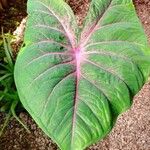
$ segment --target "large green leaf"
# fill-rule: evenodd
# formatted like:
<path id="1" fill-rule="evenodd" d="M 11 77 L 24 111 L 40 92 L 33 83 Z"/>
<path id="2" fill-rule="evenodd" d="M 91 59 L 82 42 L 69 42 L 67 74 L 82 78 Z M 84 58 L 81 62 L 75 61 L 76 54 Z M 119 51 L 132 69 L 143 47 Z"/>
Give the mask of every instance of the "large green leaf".
<path id="1" fill-rule="evenodd" d="M 54 140 L 62 150 L 81 150 L 103 138 L 109 132 L 113 126 L 117 116 L 131 106 L 133 96 L 139 91 L 147 79 L 150 71 L 150 64 L 149 59 L 150 53 L 145 35 L 137 17 L 131 0 L 92 0 L 90 9 L 81 32 L 78 27 L 73 13 L 69 6 L 62 0 L 28 0 L 28 13 L 29 13 L 26 31 L 24 40 L 26 45 L 20 52 L 15 67 L 15 79 L 20 98 L 24 106 L 44 132 Z"/>

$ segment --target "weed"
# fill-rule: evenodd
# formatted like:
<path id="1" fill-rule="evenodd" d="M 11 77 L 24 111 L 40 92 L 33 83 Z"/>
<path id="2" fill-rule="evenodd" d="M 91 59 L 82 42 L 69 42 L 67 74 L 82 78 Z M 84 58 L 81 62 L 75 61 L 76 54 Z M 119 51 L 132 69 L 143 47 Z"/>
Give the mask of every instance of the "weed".
<path id="1" fill-rule="evenodd" d="M 12 117 L 16 118 L 17 121 L 29 132 L 28 128 L 24 125 L 18 117 L 17 114 L 18 113 L 21 111 L 22 111 L 23 107 L 20 102 L 16 88 L 14 81 L 14 66 L 15 62 L 13 58 L 13 55 L 11 47 L 11 42 L 12 36 L 9 34 L 4 35 L 2 30 L 3 44 L 4 45 L 0 47 L 0 68 L 0 112 L 2 112 L 6 113 L 6 117 L 3 125 L 0 131 L 0 137 L 3 133 L 5 128 L 8 124 L 11 118 Z"/>

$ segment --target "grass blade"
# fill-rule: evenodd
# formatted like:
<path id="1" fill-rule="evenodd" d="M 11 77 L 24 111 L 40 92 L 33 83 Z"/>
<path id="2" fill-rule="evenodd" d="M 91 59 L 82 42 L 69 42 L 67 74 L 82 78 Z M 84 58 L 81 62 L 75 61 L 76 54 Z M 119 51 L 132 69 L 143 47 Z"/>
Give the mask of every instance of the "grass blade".
<path id="1" fill-rule="evenodd" d="M 15 109 L 18 103 L 18 101 L 14 101 L 11 106 L 11 111 L 14 118 L 26 129 L 29 134 L 30 132 L 29 130 L 24 123 L 18 118 L 15 112 Z"/>
<path id="2" fill-rule="evenodd" d="M 5 76 L 0 77 L 0 82 L 5 79 L 12 75 L 12 73 L 8 73 L 8 74 L 3 75 Z"/>
<path id="3" fill-rule="evenodd" d="M 0 131 L 0 137 L 1 137 L 4 131 L 8 124 L 12 114 L 10 110 L 5 119 L 5 121 L 3 125 L 1 130 Z"/>

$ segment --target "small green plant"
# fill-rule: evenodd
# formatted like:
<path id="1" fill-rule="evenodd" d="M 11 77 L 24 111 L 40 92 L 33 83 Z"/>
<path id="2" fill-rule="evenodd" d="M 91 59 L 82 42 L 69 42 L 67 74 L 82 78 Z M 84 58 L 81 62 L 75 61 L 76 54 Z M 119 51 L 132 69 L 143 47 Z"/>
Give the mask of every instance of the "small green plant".
<path id="1" fill-rule="evenodd" d="M 12 116 L 16 118 L 23 126 L 28 131 L 29 131 L 27 128 L 20 120 L 17 116 L 16 113 L 19 113 L 23 108 L 20 102 L 17 91 L 15 86 L 14 79 L 14 63 L 13 55 L 10 43 L 11 39 L 11 38 L 10 34 L 4 35 L 2 32 L 3 42 L 3 48 L 1 45 L 0 54 L 0 112 L 5 112 L 6 114 L 5 122 L 4 123 L 0 131 L 0 136 L 1 136 L 10 119 Z"/>

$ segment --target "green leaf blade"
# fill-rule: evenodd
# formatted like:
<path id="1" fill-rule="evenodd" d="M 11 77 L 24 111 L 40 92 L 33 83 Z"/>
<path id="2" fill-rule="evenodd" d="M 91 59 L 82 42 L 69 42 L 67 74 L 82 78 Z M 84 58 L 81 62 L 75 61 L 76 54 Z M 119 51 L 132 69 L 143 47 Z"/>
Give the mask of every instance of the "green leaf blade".
<path id="1" fill-rule="evenodd" d="M 45 133 L 55 141 L 62 150 L 81 150 L 101 139 L 109 133 L 115 122 L 118 115 L 128 109 L 131 105 L 133 96 L 139 91 L 147 79 L 150 72 L 149 51 L 146 38 L 136 15 L 131 0 L 124 0 L 120 1 L 116 0 L 93 0 L 83 29 L 79 38 L 78 28 L 72 11 L 68 5 L 62 0 L 35 0 L 33 1 L 29 0 L 28 5 L 28 9 L 29 15 L 25 37 L 25 46 L 19 54 L 15 68 L 15 79 L 20 98 L 25 107 L 37 123 Z"/>

